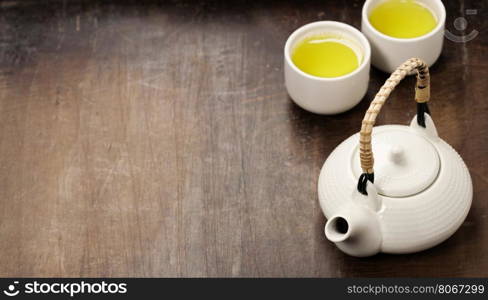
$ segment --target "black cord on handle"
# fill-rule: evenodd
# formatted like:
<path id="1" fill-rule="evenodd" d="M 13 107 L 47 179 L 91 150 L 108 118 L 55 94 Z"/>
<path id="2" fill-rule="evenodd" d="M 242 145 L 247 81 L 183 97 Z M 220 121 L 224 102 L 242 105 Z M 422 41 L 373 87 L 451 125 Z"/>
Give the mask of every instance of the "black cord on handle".
<path id="1" fill-rule="evenodd" d="M 418 125 L 424 127 L 422 128 L 426 128 L 424 112 L 430 115 L 430 111 L 428 107 L 427 102 L 423 102 L 425 103 L 417 103 L 417 121 Z"/>
<path id="2" fill-rule="evenodd" d="M 374 183 L 374 173 L 362 173 L 360 177 L 359 178 L 357 187 L 358 191 L 364 195 L 368 195 L 366 189 L 368 179 L 371 183 Z"/>

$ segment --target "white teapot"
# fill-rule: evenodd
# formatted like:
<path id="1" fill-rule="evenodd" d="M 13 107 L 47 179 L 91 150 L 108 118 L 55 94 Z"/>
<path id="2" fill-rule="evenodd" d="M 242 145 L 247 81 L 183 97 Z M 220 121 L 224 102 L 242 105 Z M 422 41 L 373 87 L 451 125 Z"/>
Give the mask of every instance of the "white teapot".
<path id="1" fill-rule="evenodd" d="M 318 190 L 320 205 L 328 220 L 325 227 L 325 236 L 344 252 L 350 255 L 360 257 L 373 255 L 379 252 L 392 253 L 409 253 L 423 250 L 435 246 L 448 238 L 460 227 L 467 215 L 472 201 L 472 184 L 469 172 L 464 162 L 455 150 L 438 136 L 427 106 L 430 95 L 430 79 L 427 65 L 419 59 L 413 58 L 405 62 L 393 73 L 380 90 L 371 104 L 362 122 L 361 131 L 342 142 L 330 155 L 325 162 L 319 175 Z M 417 70 L 417 84 L 416 88 L 417 116 L 411 121 L 410 126 L 398 125 L 374 126 L 376 117 L 387 98 L 398 83 L 407 75 Z M 376 155 L 373 161 L 373 149 Z"/>

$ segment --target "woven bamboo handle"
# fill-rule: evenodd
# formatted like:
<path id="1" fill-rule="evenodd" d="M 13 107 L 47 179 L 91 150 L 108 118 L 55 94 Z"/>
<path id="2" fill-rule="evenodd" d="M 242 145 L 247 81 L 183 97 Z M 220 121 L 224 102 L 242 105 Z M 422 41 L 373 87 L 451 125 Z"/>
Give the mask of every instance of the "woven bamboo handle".
<path id="1" fill-rule="evenodd" d="M 397 68 L 386 81 L 374 98 L 369 107 L 363 119 L 360 134 L 360 161 L 363 172 L 367 174 L 374 174 L 374 159 L 372 151 L 371 138 L 372 130 L 377 116 L 388 97 L 401 80 L 414 70 L 417 70 L 417 80 L 415 92 L 415 102 L 425 104 L 429 101 L 430 95 L 430 79 L 428 67 L 425 62 L 417 58 L 411 58 Z"/>

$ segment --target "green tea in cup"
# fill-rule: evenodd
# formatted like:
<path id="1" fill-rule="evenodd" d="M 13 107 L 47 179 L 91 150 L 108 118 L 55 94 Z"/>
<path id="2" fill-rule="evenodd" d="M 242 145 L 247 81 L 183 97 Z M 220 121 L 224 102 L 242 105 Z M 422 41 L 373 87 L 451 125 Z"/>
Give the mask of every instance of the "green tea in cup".
<path id="1" fill-rule="evenodd" d="M 380 32 L 386 35 L 397 38 L 414 38 L 422 36 L 432 31 L 437 26 L 437 21 L 435 16 L 430 9 L 414 0 L 386 0 L 373 8 L 369 16 L 369 21 L 374 28 Z"/>
<path id="2" fill-rule="evenodd" d="M 294 64 L 301 70 L 306 73 L 314 76 L 327 78 L 338 77 L 348 74 L 357 69 L 360 63 L 356 54 L 350 47 L 343 43 L 339 39 L 326 35 L 314 35 L 305 38 L 297 43 L 292 53 L 291 57 Z"/>

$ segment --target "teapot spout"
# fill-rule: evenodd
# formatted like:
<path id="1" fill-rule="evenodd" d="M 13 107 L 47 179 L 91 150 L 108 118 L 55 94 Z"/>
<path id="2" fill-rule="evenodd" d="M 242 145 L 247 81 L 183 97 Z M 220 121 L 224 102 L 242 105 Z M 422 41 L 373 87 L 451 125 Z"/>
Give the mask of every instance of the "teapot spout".
<path id="1" fill-rule="evenodd" d="M 325 227 L 325 234 L 327 238 L 332 242 L 336 243 L 340 243 L 348 240 L 351 236 L 350 222 L 344 217 L 339 215 L 336 215 L 328 220 Z"/>
<path id="2" fill-rule="evenodd" d="M 375 255 L 380 251 L 382 239 L 379 221 L 375 212 L 368 207 L 361 205 L 349 204 L 337 214 L 329 218 L 325 226 L 325 234 L 328 239 L 336 244 L 339 249 L 350 255 L 358 257 L 363 257 Z"/>

